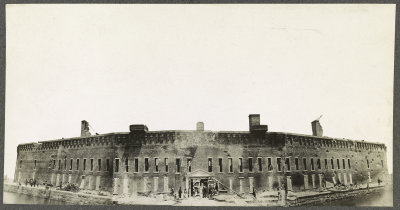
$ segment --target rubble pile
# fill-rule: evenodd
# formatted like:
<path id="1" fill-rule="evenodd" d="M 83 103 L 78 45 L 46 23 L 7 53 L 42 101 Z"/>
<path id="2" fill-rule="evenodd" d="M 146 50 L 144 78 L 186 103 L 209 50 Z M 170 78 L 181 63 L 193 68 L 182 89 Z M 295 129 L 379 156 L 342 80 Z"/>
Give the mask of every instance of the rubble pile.
<path id="1" fill-rule="evenodd" d="M 70 183 L 66 184 L 66 185 L 62 187 L 62 190 L 66 191 L 77 192 L 80 190 L 78 186 L 79 185 L 77 185 L 73 183 Z"/>

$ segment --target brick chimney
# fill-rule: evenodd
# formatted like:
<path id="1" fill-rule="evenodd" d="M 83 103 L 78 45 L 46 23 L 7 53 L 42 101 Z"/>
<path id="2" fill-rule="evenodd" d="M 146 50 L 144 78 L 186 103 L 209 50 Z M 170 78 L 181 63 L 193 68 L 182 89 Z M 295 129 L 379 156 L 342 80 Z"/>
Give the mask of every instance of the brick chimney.
<path id="1" fill-rule="evenodd" d="M 319 121 L 320 120 L 315 120 L 311 122 L 312 128 L 313 136 L 322 137 L 323 135 L 323 130 L 321 125 Z"/>
<path id="2" fill-rule="evenodd" d="M 249 117 L 249 128 L 250 132 L 255 133 L 261 133 L 259 134 L 266 133 L 268 130 L 268 126 L 266 125 L 260 125 L 260 114 L 250 114 Z"/>
<path id="3" fill-rule="evenodd" d="M 250 114 L 249 117 L 249 130 L 251 131 L 254 126 L 260 125 L 260 114 Z"/>
<path id="4" fill-rule="evenodd" d="M 131 133 L 144 133 L 148 132 L 148 127 L 146 125 L 142 124 L 133 124 L 129 126 L 129 129 Z"/>
<path id="5" fill-rule="evenodd" d="M 204 123 L 202 122 L 197 122 L 196 126 L 196 130 L 199 131 L 204 131 Z"/>
<path id="6" fill-rule="evenodd" d="M 86 120 L 82 120 L 81 123 L 81 137 L 84 137 L 91 136 L 91 133 L 89 131 L 89 124 Z"/>

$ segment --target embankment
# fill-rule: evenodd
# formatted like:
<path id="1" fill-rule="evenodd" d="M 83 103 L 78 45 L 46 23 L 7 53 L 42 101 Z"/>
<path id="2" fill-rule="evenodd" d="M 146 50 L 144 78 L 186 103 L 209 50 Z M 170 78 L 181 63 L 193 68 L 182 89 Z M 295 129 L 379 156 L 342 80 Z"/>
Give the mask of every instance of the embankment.
<path id="1" fill-rule="evenodd" d="M 55 200 L 63 201 L 69 204 L 90 205 L 112 205 L 112 198 L 107 196 L 102 196 L 71 192 L 67 191 L 63 191 L 52 189 L 48 189 L 32 187 L 19 186 L 10 184 L 4 184 L 4 191 L 9 192 L 24 194 L 32 196 L 40 197 L 48 199 Z"/>

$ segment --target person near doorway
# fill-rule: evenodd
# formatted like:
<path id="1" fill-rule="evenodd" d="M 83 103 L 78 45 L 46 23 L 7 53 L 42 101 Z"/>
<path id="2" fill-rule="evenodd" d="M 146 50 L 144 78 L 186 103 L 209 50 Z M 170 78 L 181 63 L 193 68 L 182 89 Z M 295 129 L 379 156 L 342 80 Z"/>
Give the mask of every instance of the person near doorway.
<path id="1" fill-rule="evenodd" d="M 207 196 L 207 186 L 203 186 L 203 198 L 206 198 Z"/>
<path id="2" fill-rule="evenodd" d="M 254 197 L 255 199 L 256 197 L 256 191 L 254 187 L 253 188 L 253 192 L 252 193 Z"/>
<path id="3" fill-rule="evenodd" d="M 182 197 L 182 188 L 180 187 L 178 191 L 179 199 L 183 198 Z"/>
<path id="4" fill-rule="evenodd" d="M 213 194 L 212 196 L 213 190 L 212 186 L 210 186 L 208 190 L 208 195 L 211 200 L 213 196 Z"/>

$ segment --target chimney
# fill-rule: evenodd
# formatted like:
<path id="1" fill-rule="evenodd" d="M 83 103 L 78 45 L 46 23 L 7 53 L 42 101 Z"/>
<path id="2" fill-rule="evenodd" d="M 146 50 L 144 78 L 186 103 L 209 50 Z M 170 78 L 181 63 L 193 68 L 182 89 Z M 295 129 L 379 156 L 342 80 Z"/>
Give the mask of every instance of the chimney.
<path id="1" fill-rule="evenodd" d="M 259 134 L 266 133 L 268 130 L 268 126 L 266 125 L 260 125 L 260 114 L 250 114 L 249 117 L 249 128 L 250 132 L 255 133 L 261 133 Z"/>
<path id="2" fill-rule="evenodd" d="M 84 137 L 91 136 L 91 133 L 89 131 L 89 124 L 86 120 L 82 120 L 81 123 L 81 137 Z"/>
<path id="3" fill-rule="evenodd" d="M 148 127 L 146 125 L 142 124 L 131 124 L 129 128 L 131 133 L 144 133 L 148 132 Z"/>
<path id="4" fill-rule="evenodd" d="M 202 122 L 197 122 L 196 126 L 196 130 L 199 131 L 204 131 L 204 123 Z"/>
<path id="5" fill-rule="evenodd" d="M 323 130 L 321 125 L 319 121 L 320 120 L 315 120 L 311 122 L 312 128 L 313 136 L 322 137 L 323 133 Z"/>
<path id="6" fill-rule="evenodd" d="M 260 125 L 260 114 L 250 114 L 249 117 L 249 128 L 250 132 L 252 130 L 254 126 Z"/>

